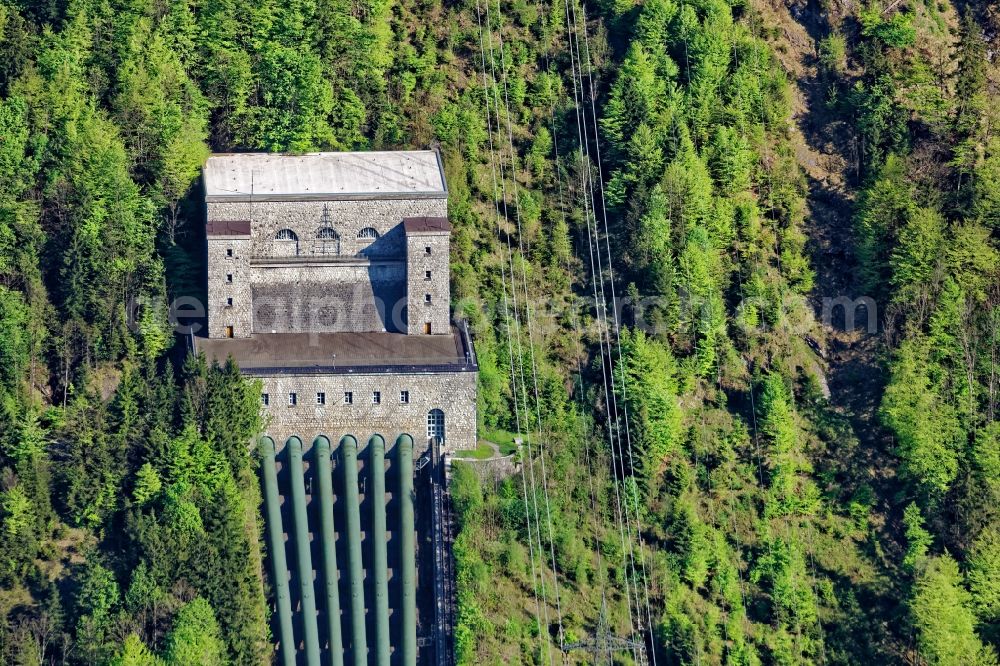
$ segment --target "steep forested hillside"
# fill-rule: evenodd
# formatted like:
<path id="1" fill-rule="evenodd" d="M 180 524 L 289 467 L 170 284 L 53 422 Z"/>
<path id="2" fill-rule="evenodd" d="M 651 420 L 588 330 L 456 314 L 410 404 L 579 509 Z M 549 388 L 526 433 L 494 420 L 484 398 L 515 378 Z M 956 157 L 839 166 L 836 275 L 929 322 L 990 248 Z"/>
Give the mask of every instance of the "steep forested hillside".
<path id="1" fill-rule="evenodd" d="M 523 436 L 523 473 L 494 484 L 456 462 L 452 493 L 459 519 L 457 660 L 460 664 L 634 662 L 728 664 L 875 663 L 996 664 L 1000 633 L 1000 427 L 995 424 L 1000 346 L 1000 139 L 998 132 L 1000 12 L 988 2 L 913 0 L 874 3 L 738 0 L 559 1 L 425 0 L 0 0 L 0 662 L 16 664 L 256 664 L 271 658 L 256 467 L 246 445 L 261 426 L 256 389 L 230 368 L 184 357 L 168 323 L 166 302 L 203 291 L 199 170 L 209 151 L 439 147 L 451 192 L 453 309 L 472 325 L 480 363 L 480 427 L 484 440 Z M 559 648 L 610 635 L 628 640 L 611 656 Z"/>

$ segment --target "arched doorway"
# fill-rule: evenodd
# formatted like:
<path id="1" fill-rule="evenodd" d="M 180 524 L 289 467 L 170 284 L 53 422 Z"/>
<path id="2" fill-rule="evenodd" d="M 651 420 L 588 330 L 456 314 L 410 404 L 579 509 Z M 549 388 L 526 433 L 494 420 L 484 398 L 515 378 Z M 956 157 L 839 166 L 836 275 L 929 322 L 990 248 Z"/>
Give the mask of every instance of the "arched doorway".
<path id="1" fill-rule="evenodd" d="M 438 444 L 445 442 L 445 416 L 443 411 L 439 409 L 432 409 L 427 416 L 427 435 L 429 440 L 436 440 Z"/>

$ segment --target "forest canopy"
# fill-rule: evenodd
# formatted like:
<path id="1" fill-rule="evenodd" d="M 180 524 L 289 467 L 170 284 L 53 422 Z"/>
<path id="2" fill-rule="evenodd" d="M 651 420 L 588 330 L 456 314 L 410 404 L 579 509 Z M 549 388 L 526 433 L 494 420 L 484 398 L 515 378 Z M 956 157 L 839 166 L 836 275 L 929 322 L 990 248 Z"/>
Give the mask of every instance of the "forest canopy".
<path id="1" fill-rule="evenodd" d="M 1000 340 L 1000 116 L 1000 11 L 987 1 L 772 3 L 756 0 L 644 0 L 595 3 L 441 0 L 0 0 L 0 662 L 15 664 L 261 664 L 274 657 L 253 438 L 262 429 L 259 388 L 230 363 L 219 367 L 189 354 L 166 316 L 174 298 L 204 296 L 201 168 L 210 152 L 437 148 L 448 172 L 454 314 L 469 321 L 479 358 L 479 437 L 503 443 L 523 437 L 522 473 L 494 483 L 474 473 L 474 463 L 455 462 L 452 496 L 457 519 L 457 663 L 590 663 L 591 653 L 566 647 L 610 636 L 627 639 L 614 663 L 717 664 L 997 664 L 1000 645 L 1000 428 L 997 422 Z"/>

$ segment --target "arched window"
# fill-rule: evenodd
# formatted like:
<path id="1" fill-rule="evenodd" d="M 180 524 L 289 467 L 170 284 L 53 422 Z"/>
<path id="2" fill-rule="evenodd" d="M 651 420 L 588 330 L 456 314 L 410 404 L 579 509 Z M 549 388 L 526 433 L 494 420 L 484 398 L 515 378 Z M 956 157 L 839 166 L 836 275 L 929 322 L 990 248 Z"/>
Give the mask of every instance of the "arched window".
<path id="1" fill-rule="evenodd" d="M 328 227 L 321 227 L 317 233 L 317 241 L 314 246 L 314 254 L 327 255 L 340 255 L 340 236 L 335 229 Z"/>
<path id="2" fill-rule="evenodd" d="M 299 253 L 298 242 L 298 238 L 294 231 L 286 228 L 278 231 L 275 237 L 274 251 L 277 256 L 297 256 Z"/>
<path id="3" fill-rule="evenodd" d="M 371 240 L 375 240 L 379 238 L 379 234 L 377 230 L 371 227 L 367 227 L 360 230 L 358 234 L 359 239 Z"/>
<path id="4" fill-rule="evenodd" d="M 432 409 L 427 416 L 427 431 L 428 439 L 437 439 L 439 443 L 445 441 L 445 416 L 442 410 L 438 409 Z"/>

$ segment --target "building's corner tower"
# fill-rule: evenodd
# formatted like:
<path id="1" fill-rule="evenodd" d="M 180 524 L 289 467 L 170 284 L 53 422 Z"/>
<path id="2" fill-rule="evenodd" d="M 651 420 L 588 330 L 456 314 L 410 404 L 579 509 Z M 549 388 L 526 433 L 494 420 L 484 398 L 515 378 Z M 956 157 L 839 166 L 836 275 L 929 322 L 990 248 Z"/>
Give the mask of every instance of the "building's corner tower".
<path id="1" fill-rule="evenodd" d="M 250 239 L 250 220 L 213 219 L 213 213 L 218 214 L 209 203 L 210 209 L 206 232 L 208 278 L 207 283 L 207 306 L 208 338 L 250 338 L 252 330 L 251 285 L 249 271 Z"/>
<path id="2" fill-rule="evenodd" d="M 406 239 L 407 301 L 407 333 L 411 335 L 424 334 L 451 334 L 450 311 L 449 257 L 451 226 L 445 217 L 415 217 L 404 219 L 403 223 Z"/>

